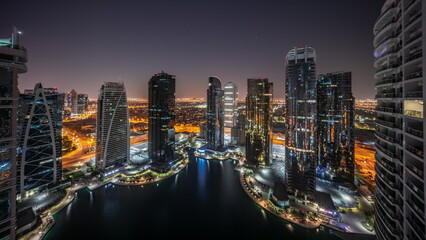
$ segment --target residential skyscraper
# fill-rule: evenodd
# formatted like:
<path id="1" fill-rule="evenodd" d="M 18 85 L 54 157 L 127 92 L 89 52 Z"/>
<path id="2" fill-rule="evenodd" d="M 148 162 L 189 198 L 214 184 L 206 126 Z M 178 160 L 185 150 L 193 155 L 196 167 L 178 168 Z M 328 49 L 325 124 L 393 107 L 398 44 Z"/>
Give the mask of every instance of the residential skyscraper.
<path id="1" fill-rule="evenodd" d="M 231 145 L 245 146 L 245 138 L 246 118 L 246 109 L 237 109 L 238 113 L 236 122 L 235 126 L 231 128 Z"/>
<path id="2" fill-rule="evenodd" d="M 286 80 L 285 84 L 286 114 L 287 121 L 285 130 L 286 142 L 286 179 L 289 192 L 297 197 L 303 197 L 313 199 L 316 185 L 316 164 L 317 160 L 316 149 L 316 100 L 316 54 L 313 48 L 305 46 L 305 47 L 291 49 L 286 57 Z"/>
<path id="3" fill-rule="evenodd" d="M 317 116 L 318 160 L 317 175 L 322 178 L 340 183 L 347 182 L 354 182 L 354 112 L 354 99 L 351 88 L 351 72 L 336 72 L 319 76 L 317 84 Z"/>
<path id="4" fill-rule="evenodd" d="M 209 86 L 207 90 L 207 98 L 206 121 L 206 134 L 207 148 L 214 150 L 219 150 L 224 144 L 224 107 L 223 98 L 224 92 L 221 88 L 221 80 L 217 77 L 209 77 Z"/>
<path id="5" fill-rule="evenodd" d="M 17 126 L 17 110 L 19 93 L 18 86 L 18 75 L 26 72 L 27 53 L 25 48 L 19 44 L 19 38 L 20 32 L 14 29 L 12 37 L 7 39 L 0 39 L 0 239 L 15 239 L 16 229 L 16 170 Z"/>
<path id="6" fill-rule="evenodd" d="M 130 141 L 129 116 L 126 90 L 123 83 L 113 82 L 105 82 L 102 86 L 99 93 L 98 102 L 97 127 L 96 164 L 97 170 L 106 173 L 110 170 L 116 169 L 129 160 L 130 150 Z"/>
<path id="7" fill-rule="evenodd" d="M 79 93 L 77 99 L 77 112 L 80 114 L 85 112 L 88 111 L 88 105 L 89 103 L 88 96 L 87 94 Z"/>
<path id="8" fill-rule="evenodd" d="M 246 127 L 245 131 L 246 139 L 246 161 L 247 165 L 257 167 L 259 166 L 266 167 L 270 166 L 272 161 L 272 118 L 273 84 L 266 78 L 249 78 L 247 82 L 248 84 L 246 102 Z"/>
<path id="9" fill-rule="evenodd" d="M 68 93 L 66 99 L 67 106 L 70 108 L 72 114 L 78 114 L 78 96 L 77 92 L 73 89 L 69 92 Z"/>
<path id="10" fill-rule="evenodd" d="M 417 0 L 387 0 L 382 7 L 381 13 L 374 26 L 374 44 L 376 91 L 377 106 L 376 113 L 376 185 L 375 194 L 376 200 L 375 225 L 376 235 L 379 240 L 388 239 L 425 239 L 426 233 L 426 195 L 426 167 L 424 153 L 425 146 L 424 131 L 426 122 L 424 116 L 424 93 L 426 84 L 424 72 L 426 68 L 425 53 L 426 40 L 424 31 L 426 24 L 425 12 L 426 5 L 425 1 Z"/>
<path id="11" fill-rule="evenodd" d="M 62 177 L 62 118 L 64 102 L 64 93 L 59 93 L 56 88 L 43 88 L 42 84 L 38 82 L 33 90 L 27 90 L 20 95 L 18 115 L 18 157 L 17 168 L 18 176 L 17 193 L 23 198 L 39 192 L 58 183 Z"/>
<path id="12" fill-rule="evenodd" d="M 237 83 L 229 82 L 224 85 L 224 126 L 230 128 L 234 127 L 236 124 L 238 113 L 238 88 L 236 84 Z"/>
<path id="13" fill-rule="evenodd" d="M 175 121 L 175 76 L 163 72 L 153 75 L 149 82 L 149 97 L 148 110 L 149 132 L 148 136 L 149 142 L 149 156 L 153 162 L 153 164 L 162 168 L 168 164 L 165 164 L 174 160 L 175 146 L 175 131 L 174 127 Z"/>

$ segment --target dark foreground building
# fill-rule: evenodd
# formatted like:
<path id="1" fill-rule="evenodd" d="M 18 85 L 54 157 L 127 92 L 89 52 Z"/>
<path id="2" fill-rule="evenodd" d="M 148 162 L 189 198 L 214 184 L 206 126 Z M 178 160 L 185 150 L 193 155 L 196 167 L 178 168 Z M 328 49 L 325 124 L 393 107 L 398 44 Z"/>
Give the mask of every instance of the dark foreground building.
<path id="1" fill-rule="evenodd" d="M 149 156 L 154 167 L 160 169 L 167 169 L 169 163 L 174 160 L 175 146 L 175 132 L 174 128 L 175 118 L 175 76 L 162 72 L 161 73 L 157 73 L 149 80 L 149 97 L 148 110 L 149 132 L 148 136 L 149 140 Z"/>
<path id="2" fill-rule="evenodd" d="M 221 87 L 221 80 L 217 77 L 209 77 L 209 86 L 207 90 L 207 98 L 206 121 L 206 134 L 207 148 L 213 150 L 221 150 L 224 145 L 224 105 L 223 100 L 224 92 Z"/>

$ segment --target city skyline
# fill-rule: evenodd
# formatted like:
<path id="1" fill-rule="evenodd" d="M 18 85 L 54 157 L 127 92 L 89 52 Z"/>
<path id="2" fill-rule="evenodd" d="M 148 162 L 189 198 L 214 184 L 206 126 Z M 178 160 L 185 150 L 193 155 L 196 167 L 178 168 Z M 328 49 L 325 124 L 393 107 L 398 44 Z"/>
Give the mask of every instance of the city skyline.
<path id="1" fill-rule="evenodd" d="M 32 3 L 18 1 L 5 3 L 9 9 L 0 23 L 1 29 L 7 29 L 14 25 L 24 33 L 23 43 L 30 52 L 31 60 L 28 65 L 28 74 L 22 76 L 19 86 L 21 90 L 32 87 L 38 81 L 65 91 L 76 88 L 77 92 L 87 92 L 90 98 L 96 98 L 98 87 L 103 81 L 123 81 L 129 90 L 128 97 L 135 98 L 147 97 L 147 83 L 152 73 L 161 71 L 172 72 L 182 81 L 177 82 L 176 97 L 204 97 L 203 79 L 212 75 L 219 75 L 224 82 L 232 81 L 241 86 L 239 90 L 241 97 L 246 94 L 245 80 L 250 77 L 267 77 L 275 86 L 274 97 L 284 98 L 284 74 L 282 70 L 287 49 L 307 44 L 315 48 L 319 54 L 318 69 L 319 74 L 331 72 L 335 69 L 353 71 L 354 98 L 373 98 L 374 90 L 372 44 L 373 34 L 371 30 L 384 1 L 366 1 L 333 2 L 321 3 L 314 1 L 288 1 L 284 3 L 264 4 L 260 1 L 200 3 L 189 1 L 184 4 L 178 4 L 166 1 L 154 3 L 139 3 L 130 1 L 126 4 L 118 3 L 107 4 L 75 2 L 71 5 L 48 2 Z M 177 21 L 162 20 L 154 16 L 156 11 L 151 9 L 161 9 L 164 14 L 172 14 Z M 305 19 L 293 26 L 293 20 L 302 8 L 306 11 Z M 161 58 L 157 52 L 169 53 L 169 58 Z M 353 21 L 359 12 L 363 12 L 363 18 Z M 190 91 L 185 88 L 190 84 L 197 91 Z M 333 14 L 321 14 L 318 8 Z M 294 29 L 298 34 L 291 34 L 286 30 Z M 78 17 L 74 16 L 75 11 L 79 13 Z M 218 13 L 220 18 L 213 17 Z M 367 91 L 362 89 L 369 86 Z"/>

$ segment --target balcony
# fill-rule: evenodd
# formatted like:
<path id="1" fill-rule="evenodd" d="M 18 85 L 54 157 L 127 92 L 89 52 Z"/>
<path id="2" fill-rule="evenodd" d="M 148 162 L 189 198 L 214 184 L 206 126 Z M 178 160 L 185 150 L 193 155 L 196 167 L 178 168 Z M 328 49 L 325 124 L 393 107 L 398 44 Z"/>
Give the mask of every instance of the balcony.
<path id="1" fill-rule="evenodd" d="M 412 0 L 407 6 L 405 9 L 406 12 L 417 0 Z"/>
<path id="2" fill-rule="evenodd" d="M 406 144 L 406 149 L 410 152 L 419 157 L 422 158 L 424 157 L 424 153 L 423 149 L 409 145 L 410 144 Z"/>
<path id="3" fill-rule="evenodd" d="M 400 93 L 380 93 L 376 95 L 375 98 L 397 98 L 402 97 L 402 94 Z"/>
<path id="4" fill-rule="evenodd" d="M 419 33 L 407 40 L 406 44 L 405 45 L 407 46 L 409 44 L 422 37 L 422 32 Z"/>
<path id="5" fill-rule="evenodd" d="M 401 113 L 401 111 L 396 109 L 397 108 L 391 107 L 377 107 L 376 111 L 377 110 L 378 111 L 392 113 Z"/>
<path id="6" fill-rule="evenodd" d="M 422 51 L 420 50 L 412 54 L 407 57 L 405 63 L 407 63 L 414 60 L 422 57 Z"/>
<path id="7" fill-rule="evenodd" d="M 405 95 L 405 98 L 422 98 L 423 96 L 423 92 L 421 91 L 410 91 L 412 92 L 407 92 L 403 95 Z"/>
<path id="8" fill-rule="evenodd" d="M 423 136 L 423 130 L 418 130 L 413 128 L 407 127 L 406 130 L 406 132 L 414 136 L 421 138 L 423 138 L 424 134 Z"/>
<path id="9" fill-rule="evenodd" d="M 401 125 L 400 124 L 396 124 L 395 122 L 388 121 L 380 119 L 376 119 L 376 123 L 384 126 L 392 128 L 396 128 L 401 129 Z"/>
<path id="10" fill-rule="evenodd" d="M 400 10 L 397 16 L 392 18 L 391 21 L 388 22 L 381 27 L 377 30 L 376 29 L 376 33 L 379 33 L 384 29 L 390 25 L 396 23 L 400 20 L 401 15 L 401 11 Z"/>
<path id="11" fill-rule="evenodd" d="M 409 181 L 408 180 L 407 185 L 413 192 L 417 194 L 417 196 L 421 199 L 423 199 L 424 195 L 424 194 L 423 190 L 422 190 L 413 184 L 413 183 Z"/>
<path id="12" fill-rule="evenodd" d="M 409 224 L 412 229 L 414 229 L 418 236 L 421 237 L 425 235 L 424 230 L 420 227 L 418 225 L 413 219 L 412 221 L 413 217 L 414 216 L 409 216 L 407 219 L 406 217 L 407 221 L 411 224 Z M 413 239 L 415 239 L 414 237 Z"/>
<path id="13" fill-rule="evenodd" d="M 423 175 L 423 171 L 422 171 L 409 162 L 407 161 L 406 160 L 406 165 L 408 169 L 422 179 L 423 179 L 424 173 Z"/>
<path id="14" fill-rule="evenodd" d="M 394 143 L 400 143 L 401 145 L 401 140 L 400 142 L 397 138 L 391 137 L 383 133 L 380 133 L 382 132 L 376 130 L 375 132 L 376 136 L 377 136 L 389 142 Z"/>
<path id="15" fill-rule="evenodd" d="M 382 39 L 375 45 L 376 47 L 379 46 L 385 42 L 391 39 L 396 38 L 399 36 L 402 31 L 401 28 L 398 28 L 397 30 L 390 35 Z"/>
<path id="16" fill-rule="evenodd" d="M 422 75 L 422 71 L 417 71 L 419 72 L 415 72 L 406 76 L 405 79 L 406 80 L 414 79 L 422 77 L 423 73 Z"/>
<path id="17" fill-rule="evenodd" d="M 401 82 L 402 80 L 402 78 L 400 77 L 396 78 L 398 77 L 386 77 L 381 80 L 375 83 L 376 86 L 385 84 L 394 83 Z"/>
<path id="18" fill-rule="evenodd" d="M 409 20 L 405 27 L 407 28 L 409 26 L 414 22 L 419 19 L 422 15 L 420 11 L 419 13 L 418 13 Z"/>
<path id="19" fill-rule="evenodd" d="M 401 64 L 402 63 L 396 63 L 392 64 L 386 65 L 376 70 L 376 74 L 377 73 L 384 71 L 388 69 L 391 69 L 399 67 Z"/>
<path id="20" fill-rule="evenodd" d="M 395 151 L 388 150 L 388 149 L 384 147 L 379 144 L 376 143 L 375 145 L 376 147 L 377 148 L 388 156 L 392 158 L 397 158 L 397 153 L 396 155 Z"/>

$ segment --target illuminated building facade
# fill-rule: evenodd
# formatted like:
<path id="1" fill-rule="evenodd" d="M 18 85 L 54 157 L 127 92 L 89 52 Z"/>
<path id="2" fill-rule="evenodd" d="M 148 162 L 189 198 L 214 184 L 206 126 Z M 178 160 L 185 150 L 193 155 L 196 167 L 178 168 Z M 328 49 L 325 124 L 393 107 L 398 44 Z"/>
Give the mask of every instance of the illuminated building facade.
<path id="1" fill-rule="evenodd" d="M 77 112 L 80 114 L 88 111 L 88 107 L 89 103 L 88 95 L 87 94 L 79 93 L 77 99 Z"/>
<path id="2" fill-rule="evenodd" d="M 316 165 L 317 161 L 316 148 L 316 106 L 316 54 L 313 48 L 305 46 L 305 47 L 291 49 L 286 57 L 286 81 L 285 85 L 286 111 L 286 116 L 287 122 L 285 131 L 286 141 L 286 179 L 289 193 L 298 197 L 303 197 L 313 199 L 316 183 Z"/>
<path id="3" fill-rule="evenodd" d="M 18 74 L 24 73 L 28 70 L 25 64 L 27 61 L 27 54 L 26 49 L 19 44 L 19 37 L 20 33 L 15 28 L 11 38 L 5 39 L 0 39 L 0 239 L 15 239 L 16 229 L 16 165 L 17 133 L 17 110 L 19 94 L 18 85 Z"/>
<path id="4" fill-rule="evenodd" d="M 48 188 L 55 186 L 62 178 L 62 120 L 64 101 L 64 93 L 58 92 L 56 88 L 43 88 L 41 83 L 37 83 L 34 90 L 27 90 L 20 95 L 18 113 L 18 159 L 17 166 L 18 176 L 17 192 L 21 199 L 42 191 Z"/>
<path id="5" fill-rule="evenodd" d="M 237 104 L 238 106 L 238 88 L 236 84 L 237 83 L 229 82 L 224 85 L 224 121 L 225 127 L 231 128 L 235 126 L 236 124 L 238 113 Z"/>
<path id="6" fill-rule="evenodd" d="M 246 110 L 244 109 L 238 109 L 238 113 L 237 118 L 235 126 L 231 128 L 231 143 L 232 145 L 243 146 L 245 145 L 245 139 L 246 119 Z"/>
<path id="7" fill-rule="evenodd" d="M 163 165 L 174 160 L 175 146 L 175 131 L 174 127 L 175 121 L 175 85 L 176 83 L 175 76 L 162 72 L 161 73 L 157 73 L 149 80 L 149 101 L 148 105 L 149 131 L 148 137 L 149 141 L 149 156 L 155 165 Z"/>
<path id="8" fill-rule="evenodd" d="M 217 77 L 209 77 L 209 86 L 207 90 L 207 98 L 206 121 L 206 134 L 207 148 L 213 150 L 218 150 L 223 147 L 224 143 L 224 112 L 223 105 L 224 107 L 223 98 L 224 92 L 221 88 L 221 80 Z"/>
<path id="9" fill-rule="evenodd" d="M 354 182 L 354 116 L 354 99 L 351 88 L 351 72 L 336 72 L 319 76 L 317 84 L 317 117 L 318 155 L 318 162 L 317 173 L 318 177 L 337 182 Z"/>
<path id="10" fill-rule="evenodd" d="M 66 100 L 66 106 L 70 108 L 72 114 L 78 114 L 78 96 L 77 92 L 73 89 L 71 91 L 67 93 Z"/>
<path id="11" fill-rule="evenodd" d="M 130 150 L 130 140 L 129 117 L 126 90 L 123 83 L 113 82 L 105 82 L 100 89 L 98 100 L 97 128 L 96 163 L 96 167 L 98 171 L 108 174 L 120 167 L 129 160 Z"/>
<path id="12" fill-rule="evenodd" d="M 248 166 L 259 167 L 257 166 L 266 167 L 270 167 L 272 160 L 272 118 L 273 84 L 266 78 L 249 78 L 247 81 L 248 85 L 247 89 L 246 106 L 246 127 L 245 132 L 246 140 L 245 144 L 246 148 L 246 163 Z"/>
<path id="13" fill-rule="evenodd" d="M 426 4 L 423 0 L 387 0 L 382 7 L 381 13 L 374 26 L 374 44 L 376 91 L 377 106 L 376 111 L 376 150 L 375 229 L 378 240 L 391 239 L 399 240 L 404 239 L 425 239 L 426 233 L 426 195 L 426 167 L 424 153 L 425 146 L 424 131 L 426 122 L 424 117 L 425 77 L 426 62 L 424 58 L 426 39 L 424 31 L 426 24 L 425 12 Z"/>

